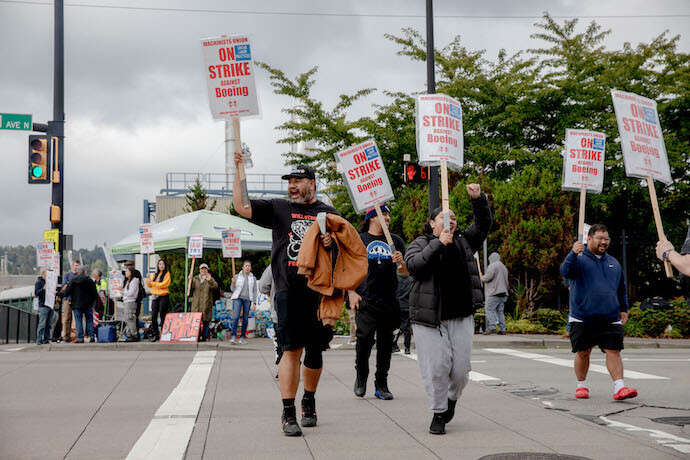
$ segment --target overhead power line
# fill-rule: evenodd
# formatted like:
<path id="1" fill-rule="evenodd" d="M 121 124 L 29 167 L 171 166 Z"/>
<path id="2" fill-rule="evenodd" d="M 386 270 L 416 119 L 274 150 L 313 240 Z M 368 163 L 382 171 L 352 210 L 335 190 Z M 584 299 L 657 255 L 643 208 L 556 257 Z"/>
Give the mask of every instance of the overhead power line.
<path id="1" fill-rule="evenodd" d="M 274 11 L 242 10 L 210 9 L 126 6 L 120 5 L 76 3 L 65 3 L 65 7 L 71 7 L 158 12 L 216 14 L 224 14 L 270 16 L 334 17 L 398 19 L 420 19 L 425 18 L 425 14 L 399 14 L 375 13 L 320 12 Z M 690 17 L 690 13 L 686 14 L 642 14 L 636 15 L 632 14 L 618 15 L 551 15 L 555 19 L 653 19 L 662 18 L 669 19 Z M 490 19 L 505 20 L 531 20 L 538 19 L 542 15 L 479 15 L 457 14 L 435 14 L 434 19 L 469 19 L 486 20 Z M 0 3 L 52 6 L 52 3 L 24 0 L 0 0 Z"/>

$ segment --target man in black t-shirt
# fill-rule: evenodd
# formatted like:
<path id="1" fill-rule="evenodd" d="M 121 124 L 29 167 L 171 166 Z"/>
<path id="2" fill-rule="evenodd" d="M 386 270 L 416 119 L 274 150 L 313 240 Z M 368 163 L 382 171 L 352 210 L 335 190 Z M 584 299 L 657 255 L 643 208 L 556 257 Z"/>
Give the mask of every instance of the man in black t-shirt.
<path id="1" fill-rule="evenodd" d="M 297 257 L 306 231 L 316 219 L 318 212 L 337 214 L 335 209 L 316 199 L 315 173 L 308 166 L 297 166 L 293 171 L 281 178 L 289 181 L 288 188 L 289 199 L 250 200 L 250 206 L 246 208 L 242 205 L 241 182 L 236 174 L 233 186 L 233 206 L 240 215 L 261 226 L 272 229 L 271 267 L 275 289 L 275 307 L 278 319 L 276 335 L 283 351 L 278 370 L 280 388 L 283 405 L 283 412 L 281 420 L 283 433 L 288 436 L 300 436 L 302 432 L 296 420 L 295 398 L 300 378 L 300 360 L 304 349 L 305 355 L 301 373 L 304 383 L 304 395 L 302 401 L 302 427 L 314 427 L 317 421 L 314 396 L 322 370 L 322 353 L 332 338 L 332 331 L 330 327 L 323 326 L 317 316 L 321 296 L 307 287 L 307 278 L 297 273 Z M 323 246 L 329 248 L 333 245 L 330 233 L 320 236 Z M 242 161 L 241 153 L 236 152 L 234 159 L 236 166 Z"/>
<path id="2" fill-rule="evenodd" d="M 393 399 L 393 395 L 388 388 L 387 378 L 391 360 L 393 341 L 393 332 L 400 324 L 400 308 L 397 297 L 397 288 L 398 282 L 396 272 L 407 273 L 403 259 L 405 250 L 404 241 L 397 235 L 391 234 L 394 248 L 390 247 L 384 235 L 383 228 L 375 209 L 366 213 L 360 236 L 367 250 L 369 266 L 367 276 L 355 291 L 350 291 L 349 299 L 351 307 L 356 310 L 357 339 L 356 346 L 356 359 L 355 363 L 356 375 L 354 390 L 356 396 L 363 397 L 366 391 L 366 386 L 369 370 L 369 359 L 376 335 L 377 349 L 375 383 L 375 396 L 380 399 L 389 400 Z M 382 208 L 382 216 L 387 227 L 390 221 L 390 210 L 385 204 Z M 398 269 L 395 264 L 400 264 Z"/>

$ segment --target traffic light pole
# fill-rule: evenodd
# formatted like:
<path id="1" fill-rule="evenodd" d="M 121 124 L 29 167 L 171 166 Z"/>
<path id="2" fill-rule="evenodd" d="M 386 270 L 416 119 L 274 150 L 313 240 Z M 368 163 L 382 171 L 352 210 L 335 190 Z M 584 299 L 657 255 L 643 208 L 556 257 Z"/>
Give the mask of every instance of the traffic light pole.
<path id="1" fill-rule="evenodd" d="M 51 203 L 60 208 L 60 217 L 59 222 L 51 224 L 51 228 L 57 228 L 59 233 L 59 249 L 58 254 L 59 258 L 58 271 L 59 283 L 62 279 L 62 254 L 65 248 L 64 233 L 64 212 L 63 208 L 64 188 L 64 158 L 65 154 L 64 143 L 64 125 L 65 121 L 64 106 L 64 9 L 63 0 L 54 0 L 54 83 L 53 120 L 48 123 L 49 127 L 48 131 L 49 137 L 48 141 L 51 145 L 51 154 L 57 161 L 57 167 L 50 168 L 59 173 L 57 180 L 51 183 Z M 52 137 L 57 138 L 56 144 L 52 143 Z M 57 147 L 57 156 L 53 150 Z"/>
<path id="2" fill-rule="evenodd" d="M 432 0 L 426 0 L 426 12 L 427 54 L 426 58 L 427 66 L 427 94 L 433 94 L 436 92 L 435 79 L 435 64 L 434 45 L 433 22 L 433 9 Z M 439 166 L 429 167 L 429 214 L 440 205 L 439 186 Z"/>

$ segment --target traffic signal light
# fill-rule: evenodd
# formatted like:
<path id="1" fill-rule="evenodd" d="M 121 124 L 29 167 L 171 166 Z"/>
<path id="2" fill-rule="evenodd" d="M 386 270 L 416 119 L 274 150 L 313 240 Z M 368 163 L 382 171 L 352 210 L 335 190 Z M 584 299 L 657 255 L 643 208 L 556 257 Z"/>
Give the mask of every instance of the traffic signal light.
<path id="1" fill-rule="evenodd" d="M 41 184 L 50 183 L 50 164 L 48 150 L 47 136 L 41 135 L 29 135 L 29 142 L 28 175 L 28 184 Z"/>
<path id="2" fill-rule="evenodd" d="M 429 178 L 429 166 L 422 166 L 417 163 L 411 162 L 404 164 L 404 184 L 411 184 L 426 183 Z"/>

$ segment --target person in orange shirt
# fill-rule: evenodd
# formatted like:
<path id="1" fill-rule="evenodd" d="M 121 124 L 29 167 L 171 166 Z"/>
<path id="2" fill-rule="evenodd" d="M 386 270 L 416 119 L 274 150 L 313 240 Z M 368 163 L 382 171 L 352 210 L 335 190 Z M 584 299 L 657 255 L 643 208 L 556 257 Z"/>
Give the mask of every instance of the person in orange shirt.
<path id="1" fill-rule="evenodd" d="M 151 342 L 159 341 L 160 333 L 158 321 L 160 315 L 160 327 L 162 328 L 165 316 L 168 312 L 170 307 L 169 298 L 169 287 L 171 280 L 166 261 L 160 258 L 157 265 L 157 270 L 146 281 L 147 285 L 151 291 L 150 299 L 152 299 L 151 316 L 151 325 L 149 329 L 149 334 Z"/>

